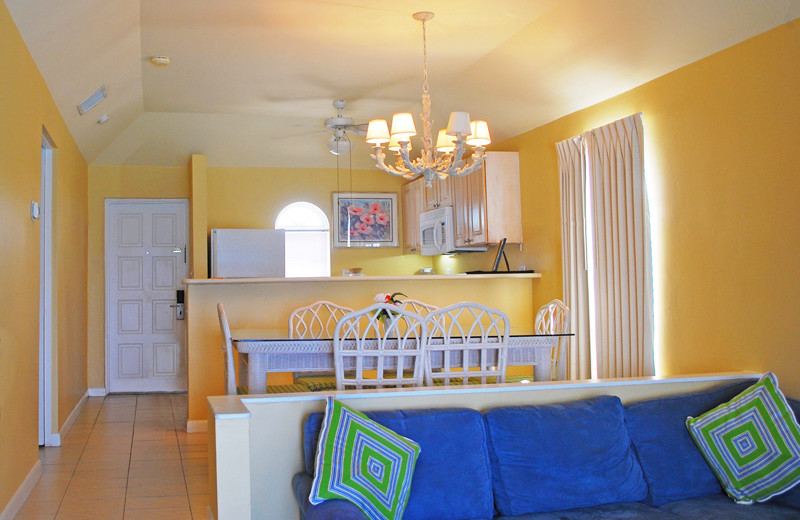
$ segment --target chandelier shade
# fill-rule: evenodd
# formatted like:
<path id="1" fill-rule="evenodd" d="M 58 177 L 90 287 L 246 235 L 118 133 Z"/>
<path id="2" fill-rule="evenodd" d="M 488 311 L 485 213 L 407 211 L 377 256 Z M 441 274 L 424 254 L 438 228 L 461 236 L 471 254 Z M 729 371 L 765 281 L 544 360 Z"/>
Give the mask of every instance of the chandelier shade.
<path id="1" fill-rule="evenodd" d="M 467 175 L 479 169 L 485 159 L 484 147 L 491 143 L 487 121 L 470 121 L 469 113 L 461 111 L 451 112 L 447 128 L 438 132 L 435 145 L 432 137 L 431 104 L 428 82 L 427 57 L 427 45 L 425 23 L 435 17 L 433 12 L 418 12 L 413 15 L 414 19 L 422 23 L 423 43 L 423 62 L 422 125 L 422 147 L 419 157 L 412 160 L 409 154 L 412 148 L 410 139 L 418 134 L 411 113 L 398 113 L 393 116 L 390 133 L 386 120 L 376 119 L 369 122 L 366 141 L 374 146 L 371 157 L 376 163 L 376 167 L 389 174 L 409 179 L 413 179 L 421 176 L 425 178 L 427 187 L 431 188 L 433 179 L 445 179 L 449 176 L 462 176 Z M 383 150 L 383 145 L 389 143 L 387 148 L 396 154 L 395 165 L 386 165 L 386 156 Z M 472 155 L 466 160 L 467 146 L 472 147 Z"/>

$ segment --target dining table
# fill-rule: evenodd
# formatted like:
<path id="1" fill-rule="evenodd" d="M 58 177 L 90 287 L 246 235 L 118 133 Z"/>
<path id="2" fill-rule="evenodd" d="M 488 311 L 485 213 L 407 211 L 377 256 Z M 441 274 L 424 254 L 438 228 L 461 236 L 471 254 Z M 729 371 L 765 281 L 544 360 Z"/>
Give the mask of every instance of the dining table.
<path id="1" fill-rule="evenodd" d="M 248 328 L 231 330 L 232 343 L 240 356 L 239 375 L 241 384 L 247 385 L 250 394 L 263 394 L 267 392 L 267 378 L 269 373 L 330 372 L 335 371 L 333 338 L 292 338 L 287 329 Z M 537 334 L 534 330 L 516 329 L 512 327 L 510 331 L 506 359 L 507 366 L 534 366 L 534 381 L 551 381 L 551 353 L 559 344 L 559 339 L 573 334 Z M 434 345 L 437 341 L 437 337 L 427 339 Z"/>

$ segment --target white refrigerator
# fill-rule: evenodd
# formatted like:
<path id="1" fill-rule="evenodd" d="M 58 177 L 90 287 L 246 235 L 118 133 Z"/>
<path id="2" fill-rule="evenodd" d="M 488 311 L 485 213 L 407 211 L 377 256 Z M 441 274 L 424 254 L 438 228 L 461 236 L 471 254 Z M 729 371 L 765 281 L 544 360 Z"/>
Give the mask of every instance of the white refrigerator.
<path id="1" fill-rule="evenodd" d="M 210 277 L 215 278 L 256 277 L 285 277 L 285 231 L 269 229 L 216 229 L 211 229 L 210 246 Z"/>

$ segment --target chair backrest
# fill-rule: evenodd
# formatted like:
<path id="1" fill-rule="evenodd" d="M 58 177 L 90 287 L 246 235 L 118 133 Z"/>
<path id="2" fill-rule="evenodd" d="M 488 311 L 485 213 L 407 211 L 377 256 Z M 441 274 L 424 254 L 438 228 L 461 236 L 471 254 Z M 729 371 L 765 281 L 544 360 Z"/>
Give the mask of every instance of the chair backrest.
<path id="1" fill-rule="evenodd" d="M 225 389 L 227 395 L 237 395 L 237 386 L 233 358 L 233 350 L 230 329 L 225 312 L 224 308 L 222 303 L 218 303 L 217 307 L 220 325 L 223 341 L 222 347 L 225 371 Z"/>
<path id="2" fill-rule="evenodd" d="M 463 385 L 469 384 L 470 380 L 486 384 L 493 377 L 497 383 L 505 382 L 506 361 L 510 326 L 508 316 L 502 311 L 472 302 L 462 302 L 432 312 L 425 317 L 424 326 L 428 336 L 425 354 L 425 381 L 427 386 L 433 386 L 438 381 L 445 385 L 457 382 Z M 441 370 L 433 371 L 434 366 L 441 367 Z"/>
<path id="3" fill-rule="evenodd" d="M 538 334 L 563 334 L 569 332 L 570 312 L 569 308 L 559 299 L 555 299 L 541 307 L 537 313 L 535 321 L 535 329 Z"/>
<path id="4" fill-rule="evenodd" d="M 404 309 L 408 310 L 423 317 L 423 318 L 429 313 L 438 309 L 438 307 L 415 299 L 406 299 L 401 302 L 399 306 Z"/>
<path id="5" fill-rule="evenodd" d="M 570 310 L 560 299 L 555 299 L 541 307 L 537 313 L 535 321 L 535 329 L 537 334 L 565 334 L 570 332 Z M 559 361 L 561 357 L 568 339 L 567 337 L 562 337 L 558 339 L 557 346 L 551 350 L 550 368 L 552 381 L 558 379 L 559 373 Z"/>
<path id="6" fill-rule="evenodd" d="M 415 386 L 423 386 L 423 355 L 426 339 L 421 316 L 391 304 L 379 303 L 347 314 L 338 321 L 334 330 L 333 341 L 337 390 L 350 389 Z M 380 316 L 391 316 L 390 320 Z"/>
<path id="7" fill-rule="evenodd" d="M 352 312 L 353 309 L 335 304 L 328 301 L 318 301 L 306 306 L 295 309 L 289 316 L 289 338 L 310 339 L 331 338 L 335 327 L 338 320 L 346 314 Z"/>

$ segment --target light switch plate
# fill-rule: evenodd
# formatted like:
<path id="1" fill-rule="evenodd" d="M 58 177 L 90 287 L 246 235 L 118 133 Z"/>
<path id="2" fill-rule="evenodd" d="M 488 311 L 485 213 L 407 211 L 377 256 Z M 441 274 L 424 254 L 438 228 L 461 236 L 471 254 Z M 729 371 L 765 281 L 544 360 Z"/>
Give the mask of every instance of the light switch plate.
<path id="1" fill-rule="evenodd" d="M 39 219 L 40 217 L 40 208 L 39 203 L 35 201 L 31 201 L 30 210 L 30 215 L 32 220 L 34 221 Z"/>

